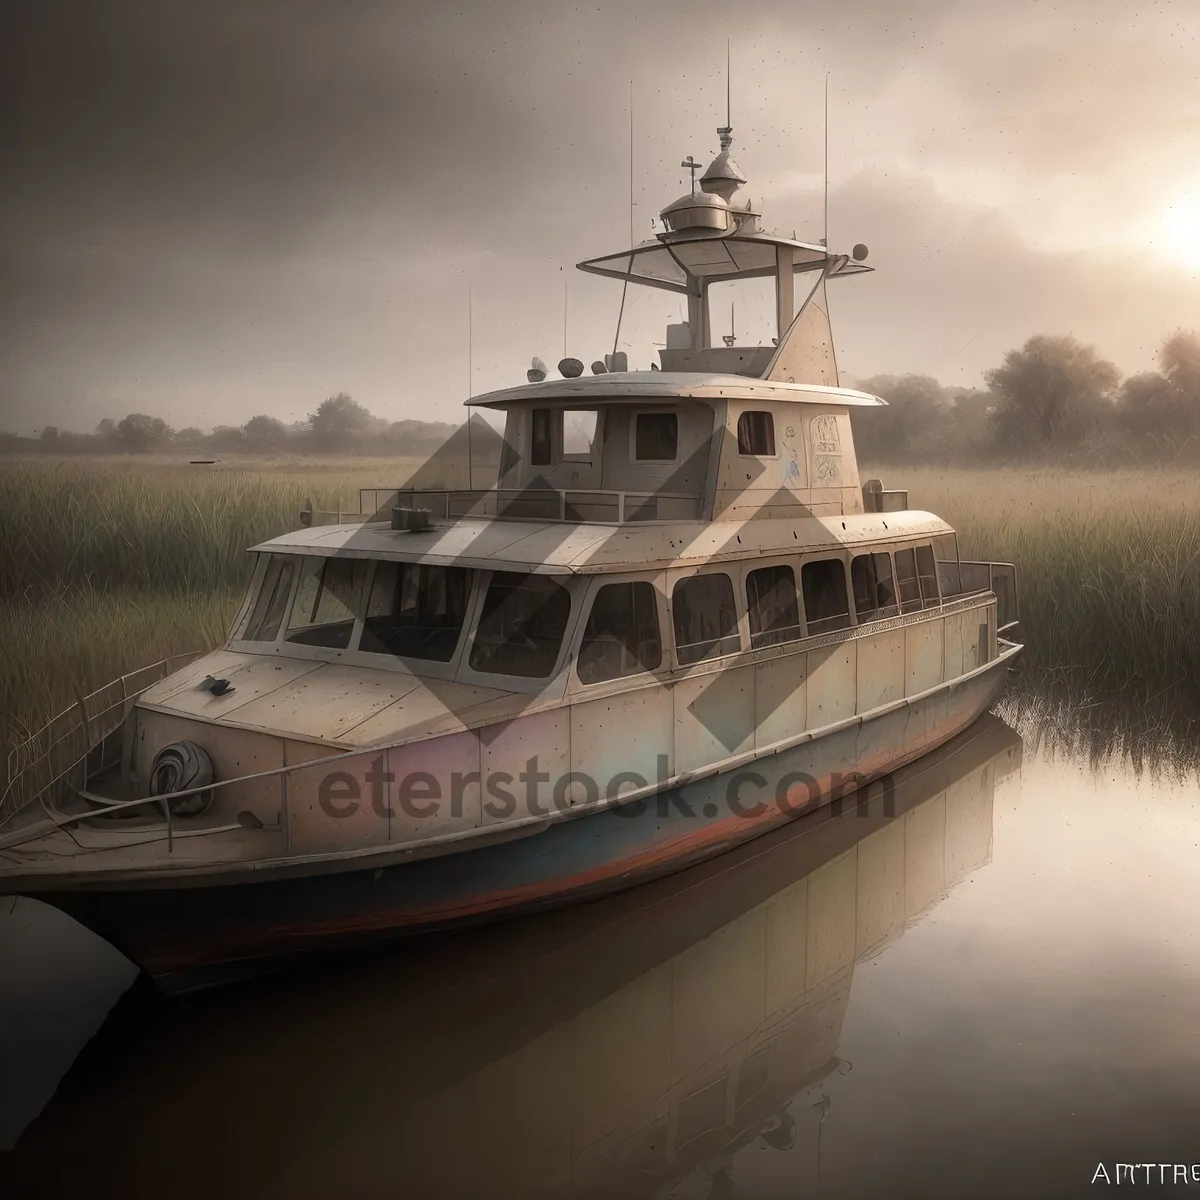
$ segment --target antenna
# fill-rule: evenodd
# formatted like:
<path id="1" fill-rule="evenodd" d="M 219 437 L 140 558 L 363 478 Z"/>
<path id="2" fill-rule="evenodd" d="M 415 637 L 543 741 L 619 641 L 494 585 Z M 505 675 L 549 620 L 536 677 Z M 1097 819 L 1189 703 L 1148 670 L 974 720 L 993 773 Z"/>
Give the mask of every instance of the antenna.
<path id="1" fill-rule="evenodd" d="M 633 140 L 634 134 L 633 111 L 633 82 L 630 80 L 629 95 L 630 138 L 629 144 L 630 166 L 629 177 L 630 199 L 630 244 L 631 248 L 628 271 L 632 273 L 634 242 L 635 235 L 634 228 L 634 188 L 633 165 Z M 628 283 L 628 273 L 623 283 L 621 304 L 614 339 L 612 354 L 615 360 L 626 299 Z"/>
<path id="2" fill-rule="evenodd" d="M 564 333 L 563 354 L 565 359 L 568 353 L 568 294 L 569 282 L 567 277 L 564 272 Z"/>
<path id="3" fill-rule="evenodd" d="M 828 102 L 829 72 L 827 71 L 825 81 L 824 112 L 824 231 L 823 244 L 828 250 L 828 182 L 829 178 L 828 163 Z"/>
<path id="4" fill-rule="evenodd" d="M 731 326 L 729 335 L 723 335 L 722 339 L 727 347 L 733 347 L 736 341 L 735 314 L 735 302 L 731 302 Z"/>
<path id="5" fill-rule="evenodd" d="M 468 394 L 469 400 L 473 395 L 473 301 L 471 284 L 468 280 Z M 471 410 L 468 406 L 467 425 L 468 481 L 468 491 L 473 490 Z"/>
<path id="6" fill-rule="evenodd" d="M 731 81 L 730 58 L 730 42 L 727 37 L 727 116 L 726 125 L 717 129 L 720 140 L 720 145 L 722 152 L 728 151 L 732 143 L 731 106 Z"/>

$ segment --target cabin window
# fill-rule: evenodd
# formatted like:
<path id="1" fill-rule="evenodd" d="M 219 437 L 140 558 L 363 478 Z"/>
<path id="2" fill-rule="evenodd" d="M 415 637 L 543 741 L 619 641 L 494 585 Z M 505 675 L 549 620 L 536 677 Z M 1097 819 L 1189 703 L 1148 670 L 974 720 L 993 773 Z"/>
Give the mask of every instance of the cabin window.
<path id="1" fill-rule="evenodd" d="M 945 597 L 960 596 L 963 592 L 963 588 L 956 534 L 950 533 L 933 538 L 934 557 L 937 563 L 937 572 L 941 595 Z"/>
<path id="2" fill-rule="evenodd" d="M 671 412 L 637 413 L 635 419 L 635 462 L 674 462 L 678 453 L 678 414 Z"/>
<path id="3" fill-rule="evenodd" d="M 344 650 L 349 646 L 355 623 L 355 616 L 369 562 L 363 559 L 309 557 L 304 561 L 290 615 L 285 641 L 296 644 Z"/>
<path id="4" fill-rule="evenodd" d="M 656 595 L 653 585 L 645 580 L 603 585 L 596 594 L 585 628 L 578 656 L 577 673 L 582 683 L 592 684 L 656 669 L 661 665 L 662 653 Z"/>
<path id="5" fill-rule="evenodd" d="M 570 596 L 565 588 L 547 576 L 495 571 L 488 586 L 470 655 L 470 667 L 477 672 L 532 678 L 545 678 L 553 672 L 570 612 Z"/>
<path id="6" fill-rule="evenodd" d="M 857 618 L 860 623 L 898 615 L 896 593 L 890 555 L 884 551 L 854 556 L 851 565 L 851 577 Z"/>
<path id="7" fill-rule="evenodd" d="M 563 459 L 591 461 L 595 450 L 599 421 L 599 410 L 568 410 L 563 415 L 563 444 L 562 455 Z"/>
<path id="8" fill-rule="evenodd" d="M 924 607 L 937 607 L 940 603 L 936 564 L 932 547 L 928 544 L 916 546 L 916 561 L 919 585 Z"/>
<path id="9" fill-rule="evenodd" d="M 772 457 L 776 454 L 773 420 L 773 416 L 770 412 L 746 411 L 739 416 L 737 430 L 739 454 L 745 456 Z"/>
<path id="10" fill-rule="evenodd" d="M 448 663 L 453 656 L 464 623 L 472 573 L 465 568 L 398 562 L 377 562 L 367 601 L 359 649 L 367 653 L 390 654 L 396 657 Z"/>
<path id="11" fill-rule="evenodd" d="M 685 578 L 676 583 L 672 593 L 672 607 L 677 656 L 681 666 L 705 659 L 738 652 L 741 648 L 732 582 L 726 573 L 706 573 Z"/>
<path id="12" fill-rule="evenodd" d="M 849 606 L 844 563 L 839 557 L 806 562 L 802 568 L 802 586 L 807 632 L 811 635 L 842 629 L 850 625 Z"/>
<path id="13" fill-rule="evenodd" d="M 751 649 L 793 641 L 802 637 L 794 575 L 792 567 L 781 565 L 752 570 L 747 576 L 746 584 L 750 637 Z"/>
<path id="14" fill-rule="evenodd" d="M 278 635 L 290 593 L 296 565 L 296 557 L 271 555 L 268 560 L 252 613 L 243 636 L 244 640 L 274 642 Z"/>
<path id="15" fill-rule="evenodd" d="M 916 611 L 924 607 L 936 607 L 940 602 L 937 577 L 937 566 L 931 545 L 926 544 L 912 548 L 896 551 L 895 558 L 897 582 L 902 612 Z"/>
<path id="16" fill-rule="evenodd" d="M 902 612 L 907 613 L 922 608 L 919 580 L 918 582 L 915 551 L 911 549 L 896 550 L 895 557 L 896 581 Z"/>
<path id="17" fill-rule="evenodd" d="M 536 466 L 547 466 L 553 464 L 555 425 L 560 414 L 557 410 L 543 409 L 534 409 L 532 413 L 531 430 L 530 463 Z"/>

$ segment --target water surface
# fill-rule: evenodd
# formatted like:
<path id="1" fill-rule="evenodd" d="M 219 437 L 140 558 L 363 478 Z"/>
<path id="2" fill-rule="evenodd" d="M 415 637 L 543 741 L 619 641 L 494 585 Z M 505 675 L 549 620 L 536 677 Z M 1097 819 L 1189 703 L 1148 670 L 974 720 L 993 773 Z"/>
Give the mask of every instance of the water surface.
<path id="1" fill-rule="evenodd" d="M 1150 1164 L 1200 1165 L 1200 794 L 1196 781 L 1026 751 L 1015 733 L 992 717 L 898 777 L 891 813 L 883 797 L 804 819 L 702 867 L 603 901 L 305 972 L 164 1003 L 140 982 L 116 1000 L 133 975 L 124 961 L 26 901 L 0 920 L 0 951 L 15 967 L 0 982 L 4 1128 L 17 1147 L 0 1160 L 18 1195 L 675 1197 L 1058 1196 L 1091 1193 L 1099 1165 Z"/>

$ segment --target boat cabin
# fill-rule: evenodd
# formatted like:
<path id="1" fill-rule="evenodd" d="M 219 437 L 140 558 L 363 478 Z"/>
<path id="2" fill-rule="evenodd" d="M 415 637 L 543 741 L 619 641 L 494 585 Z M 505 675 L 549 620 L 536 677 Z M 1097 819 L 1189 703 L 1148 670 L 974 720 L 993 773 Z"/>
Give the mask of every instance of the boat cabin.
<path id="1" fill-rule="evenodd" d="M 740 520 L 861 513 L 864 505 L 848 414 L 850 406 L 881 404 L 876 398 L 853 390 L 752 381 L 740 376 L 651 372 L 637 372 L 529 385 L 483 396 L 475 403 L 506 414 L 503 450 L 495 487 L 483 491 L 404 490 L 397 503 L 428 508 L 441 519 L 472 515 L 604 523 Z"/>

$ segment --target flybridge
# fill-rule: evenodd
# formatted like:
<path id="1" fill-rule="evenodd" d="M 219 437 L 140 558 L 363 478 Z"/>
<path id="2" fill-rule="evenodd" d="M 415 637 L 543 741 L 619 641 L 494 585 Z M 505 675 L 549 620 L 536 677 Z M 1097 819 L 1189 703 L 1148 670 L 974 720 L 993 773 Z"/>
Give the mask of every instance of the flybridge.
<path id="1" fill-rule="evenodd" d="M 687 296 L 688 321 L 669 326 L 660 364 L 663 372 L 731 373 L 760 379 L 837 387 L 838 375 L 824 287 L 825 279 L 866 272 L 867 246 L 857 243 L 849 255 L 831 253 L 826 245 L 777 236 L 760 229 L 760 212 L 743 187 L 747 180 L 731 157 L 732 129 L 728 124 L 718 130 L 722 149 L 695 186 L 695 164 L 690 159 L 683 165 L 692 171 L 693 190 L 662 209 L 663 233 L 632 248 L 577 263 L 579 270 Z M 774 277 L 777 333 L 771 346 L 714 346 L 709 293 L 712 282 Z M 802 277 L 801 300 L 797 313 L 797 276 Z M 604 373 L 605 363 L 596 363 L 594 373 Z"/>

